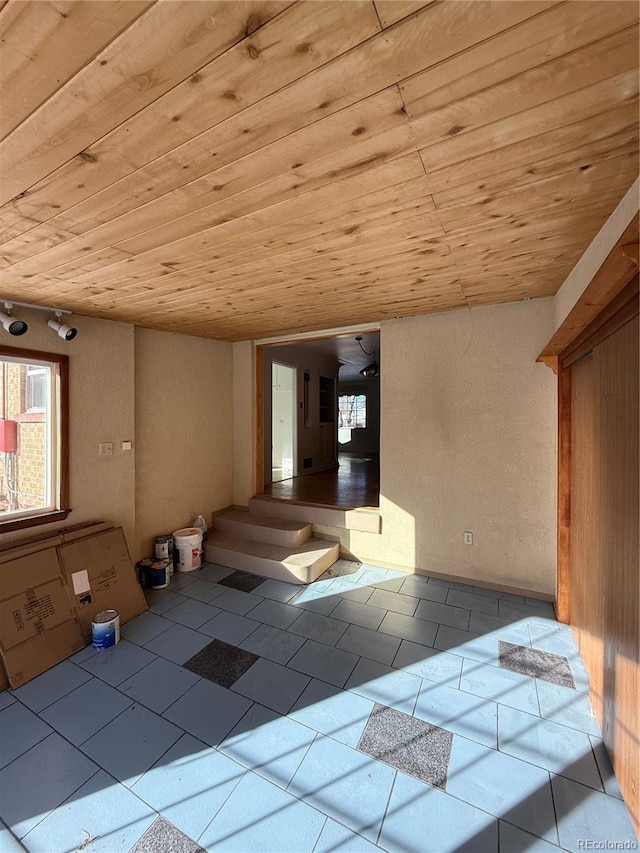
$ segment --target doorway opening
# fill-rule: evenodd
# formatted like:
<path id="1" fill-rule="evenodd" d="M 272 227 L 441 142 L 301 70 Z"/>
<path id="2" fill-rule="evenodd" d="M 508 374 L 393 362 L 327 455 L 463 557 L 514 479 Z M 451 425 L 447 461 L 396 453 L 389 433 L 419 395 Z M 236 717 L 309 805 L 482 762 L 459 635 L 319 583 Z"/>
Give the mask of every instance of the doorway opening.
<path id="1" fill-rule="evenodd" d="M 380 487 L 380 375 L 360 375 L 371 362 L 371 352 L 375 350 L 377 361 L 381 361 L 379 330 L 357 330 L 337 336 L 260 344 L 257 349 L 258 450 L 262 449 L 262 459 L 257 460 L 256 493 L 277 500 L 344 508 L 378 507 Z"/>

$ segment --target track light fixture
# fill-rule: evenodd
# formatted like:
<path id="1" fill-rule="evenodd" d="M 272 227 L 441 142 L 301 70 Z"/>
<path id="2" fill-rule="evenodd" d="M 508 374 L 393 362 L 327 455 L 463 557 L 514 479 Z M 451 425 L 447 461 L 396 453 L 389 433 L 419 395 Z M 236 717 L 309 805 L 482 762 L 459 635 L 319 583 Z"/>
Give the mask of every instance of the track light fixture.
<path id="1" fill-rule="evenodd" d="M 361 343 L 362 339 L 362 335 L 354 337 L 364 354 L 369 356 L 373 355 L 374 357 L 373 361 L 368 365 L 359 371 L 360 375 L 366 378 L 379 376 L 380 369 L 375 357 L 376 349 L 370 352 L 365 350 Z"/>
<path id="2" fill-rule="evenodd" d="M 0 321 L 5 330 L 10 334 L 14 336 L 19 336 L 24 334 L 28 329 L 28 324 L 24 321 L 11 315 L 13 305 L 9 302 L 4 303 L 5 312 L 0 312 Z"/>
<path id="3" fill-rule="evenodd" d="M 73 340 L 77 334 L 77 329 L 73 327 L 61 323 L 62 316 L 61 312 L 56 312 L 56 320 L 50 319 L 47 324 L 47 326 L 57 332 L 58 336 L 67 341 Z"/>
<path id="4" fill-rule="evenodd" d="M 12 315 L 12 310 L 15 305 L 32 310 L 44 311 L 55 316 L 55 320 L 50 318 L 46 324 L 63 339 L 67 341 L 73 340 L 77 335 L 78 330 L 74 327 L 63 323 L 63 316 L 73 314 L 69 310 L 18 302 L 11 300 L 0 300 L 4 305 L 5 312 L 0 311 L 0 322 L 6 331 L 15 336 L 23 335 L 28 329 L 28 323 Z"/>

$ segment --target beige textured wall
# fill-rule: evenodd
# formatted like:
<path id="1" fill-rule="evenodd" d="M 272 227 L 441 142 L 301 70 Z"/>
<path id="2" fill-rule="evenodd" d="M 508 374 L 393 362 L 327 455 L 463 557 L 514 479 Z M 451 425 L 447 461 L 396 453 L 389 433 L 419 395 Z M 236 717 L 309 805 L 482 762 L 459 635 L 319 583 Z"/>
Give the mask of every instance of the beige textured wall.
<path id="1" fill-rule="evenodd" d="M 556 395 L 554 374 L 534 359 L 553 332 L 554 302 L 548 299 L 460 311 L 383 323 L 381 333 L 384 358 L 381 374 L 381 491 L 382 535 L 351 533 L 348 547 L 360 558 L 392 563 L 551 594 L 555 586 L 556 488 Z M 463 531 L 473 531 L 473 546 L 463 545 Z"/>
<path id="2" fill-rule="evenodd" d="M 254 442 L 254 380 L 255 376 L 252 341 L 233 343 L 233 500 L 233 504 L 245 506 L 253 495 L 255 447 Z"/>
<path id="3" fill-rule="evenodd" d="M 24 336 L 11 338 L 4 334 L 2 343 L 14 347 L 66 354 L 70 356 L 70 502 L 73 510 L 65 522 L 2 534 L 0 540 L 4 543 L 18 540 L 35 533 L 46 533 L 68 525 L 96 519 L 106 519 L 123 526 L 129 547 L 133 550 L 135 531 L 135 472 L 134 453 L 120 450 L 121 442 L 134 439 L 134 326 L 74 316 L 72 322 L 80 330 L 74 342 L 64 342 L 46 327 L 46 315 L 42 312 L 16 308 L 15 313 L 29 322 L 29 330 Z M 114 442 L 114 456 L 98 457 L 98 443 Z"/>
<path id="4" fill-rule="evenodd" d="M 210 524 L 211 512 L 232 504 L 232 437 L 233 431 L 232 344 L 143 329 L 135 329 L 135 348 L 136 481 L 135 486 L 136 540 L 136 558 L 152 554 L 154 537 L 190 525 L 195 514 L 202 513 Z"/>

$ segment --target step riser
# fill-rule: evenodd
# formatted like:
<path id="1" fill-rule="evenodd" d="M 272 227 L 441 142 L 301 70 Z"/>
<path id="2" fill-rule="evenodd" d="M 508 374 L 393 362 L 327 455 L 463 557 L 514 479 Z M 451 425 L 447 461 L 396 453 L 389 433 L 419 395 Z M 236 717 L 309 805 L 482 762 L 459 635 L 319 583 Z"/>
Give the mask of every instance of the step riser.
<path id="1" fill-rule="evenodd" d="M 205 546 L 205 558 L 207 562 L 211 562 L 270 578 L 298 584 L 308 584 L 315 580 L 339 558 L 339 544 L 323 555 L 310 566 L 302 567 L 289 567 L 281 562 L 217 546 L 213 541 Z"/>
<path id="2" fill-rule="evenodd" d="M 288 519 L 309 521 L 314 524 L 372 533 L 379 534 L 381 529 L 381 517 L 379 513 L 372 511 L 354 509 L 352 510 L 324 507 L 267 500 L 259 498 L 250 498 L 249 505 L 250 514 Z"/>
<path id="3" fill-rule="evenodd" d="M 266 527 L 260 527 L 253 524 L 227 519 L 222 515 L 213 519 L 213 529 L 227 534 L 286 547 L 296 547 L 307 541 L 311 536 L 312 528 L 310 524 L 299 530 L 282 530 Z"/>

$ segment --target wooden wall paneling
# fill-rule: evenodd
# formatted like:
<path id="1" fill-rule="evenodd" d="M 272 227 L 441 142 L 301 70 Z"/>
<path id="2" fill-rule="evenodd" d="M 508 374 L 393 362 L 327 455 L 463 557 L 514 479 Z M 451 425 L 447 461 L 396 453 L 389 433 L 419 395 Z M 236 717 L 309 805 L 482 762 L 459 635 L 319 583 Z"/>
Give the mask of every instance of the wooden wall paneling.
<path id="1" fill-rule="evenodd" d="M 558 377 L 558 452 L 557 505 L 557 554 L 555 610 L 558 621 L 569 624 L 571 618 L 570 563 L 571 499 L 571 411 L 572 401 L 571 380 L 572 376 L 571 368 L 560 370 L 556 359 L 554 367 Z"/>
<path id="2" fill-rule="evenodd" d="M 640 761 L 638 734 L 640 625 L 638 608 L 640 600 L 639 576 L 638 431 L 638 324 L 636 316 L 572 367 L 571 562 L 570 580 L 571 618 L 591 680 L 591 698 L 623 793 L 638 830 L 640 826 L 640 809 L 637 771 Z"/>
<path id="3" fill-rule="evenodd" d="M 150 7 L 153 0 L 129 0 L 125 3 L 95 3 L 88 0 L 58 0 L 58 2 L 22 3 L 11 3 L 0 18 L 0 41 L 2 45 L 2 62 L 0 66 L 0 87 L 6 94 L 0 114 L 0 140 L 17 127 L 98 53 Z M 41 68 L 46 68 L 47 73 L 43 74 Z"/>

